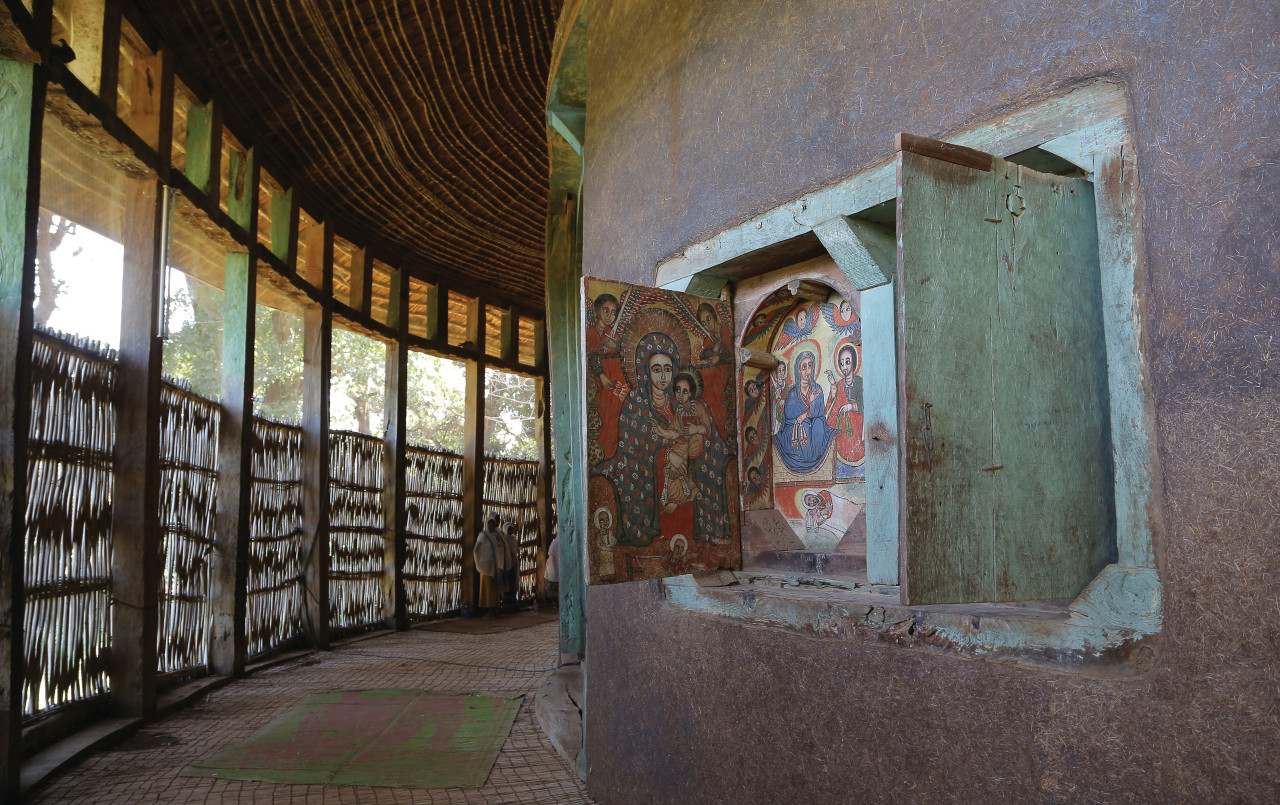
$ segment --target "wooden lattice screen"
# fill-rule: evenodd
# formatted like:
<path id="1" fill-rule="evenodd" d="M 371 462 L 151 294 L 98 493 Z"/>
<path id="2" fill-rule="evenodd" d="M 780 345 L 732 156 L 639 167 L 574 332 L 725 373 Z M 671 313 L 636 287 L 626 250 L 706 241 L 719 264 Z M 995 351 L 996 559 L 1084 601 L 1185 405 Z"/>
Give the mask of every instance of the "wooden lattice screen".
<path id="1" fill-rule="evenodd" d="M 463 460 L 459 455 L 415 447 L 408 447 L 405 489 L 407 521 L 406 558 L 403 572 L 408 612 L 412 616 L 438 616 L 454 612 L 459 608 L 462 565 L 462 525 L 463 521 L 462 484 Z"/>
<path id="2" fill-rule="evenodd" d="M 108 653 L 111 637 L 111 513 L 115 419 L 111 396 L 115 375 L 115 352 L 84 340 L 73 340 L 37 328 L 34 339 L 32 370 L 32 415 L 29 431 L 25 555 L 26 606 L 24 616 L 25 672 L 22 715 L 32 717 L 59 706 L 108 693 Z"/>
<path id="3" fill-rule="evenodd" d="M 382 617 L 383 575 L 385 554 L 383 541 L 385 524 L 383 500 L 384 482 L 383 457 L 385 446 L 381 439 L 349 431 L 332 431 L 330 437 L 330 499 L 329 538 L 330 542 L 329 619 L 331 628 L 361 627 L 380 621 Z"/>
<path id="4" fill-rule="evenodd" d="M 160 509 L 162 572 L 158 619 L 158 670 L 161 674 L 203 670 L 207 664 L 210 620 L 209 591 L 218 482 L 217 473 L 218 429 L 222 410 L 218 404 L 193 393 L 181 383 L 166 378 L 161 394 L 160 457 L 161 476 Z"/>
<path id="5" fill-rule="evenodd" d="M 537 580 L 537 554 L 539 535 L 537 502 L 539 463 L 535 461 L 503 459 L 486 455 L 484 462 L 483 504 L 486 518 L 490 511 L 497 511 L 504 528 L 510 523 L 514 523 L 520 546 L 520 570 L 518 598 L 524 601 L 535 596 Z"/>
<path id="6" fill-rule="evenodd" d="M 253 423 L 251 508 L 251 534 L 246 617 L 249 655 L 256 656 L 271 650 L 302 633 L 303 624 L 304 588 L 299 578 L 304 571 L 303 528 L 302 428 L 255 416 Z"/>

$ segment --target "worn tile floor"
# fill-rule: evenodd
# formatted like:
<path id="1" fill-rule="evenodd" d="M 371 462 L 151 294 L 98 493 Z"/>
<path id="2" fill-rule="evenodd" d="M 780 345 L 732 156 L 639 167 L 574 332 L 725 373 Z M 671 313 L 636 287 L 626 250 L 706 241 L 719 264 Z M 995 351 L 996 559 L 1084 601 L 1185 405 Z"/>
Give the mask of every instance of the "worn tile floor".
<path id="1" fill-rule="evenodd" d="M 68 770 L 34 795 L 33 802 L 90 805 L 160 803 L 360 803 L 366 805 L 377 803 L 590 803 L 584 788 L 563 763 L 537 725 L 532 696 L 555 665 L 558 654 L 556 622 L 495 634 L 460 634 L 415 630 L 361 641 L 268 669 L 218 690 L 187 709 L 152 724 L 115 749 L 94 755 Z M 440 692 L 514 692 L 527 694 L 485 786 L 478 789 L 427 789 L 288 785 L 183 777 L 178 773 L 193 761 L 251 735 L 312 691 L 405 687 Z"/>

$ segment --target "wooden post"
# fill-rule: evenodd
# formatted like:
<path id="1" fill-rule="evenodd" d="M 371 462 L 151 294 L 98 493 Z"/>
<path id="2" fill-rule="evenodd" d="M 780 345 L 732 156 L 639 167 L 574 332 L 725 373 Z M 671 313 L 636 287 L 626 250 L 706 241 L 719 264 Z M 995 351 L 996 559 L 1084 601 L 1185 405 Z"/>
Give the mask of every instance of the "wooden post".
<path id="1" fill-rule="evenodd" d="M 350 307 L 366 316 L 370 314 L 372 275 L 372 256 L 366 248 L 357 247 L 352 250 L 349 302 Z"/>
<path id="2" fill-rule="evenodd" d="M 37 238 L 41 142 L 46 73 L 32 64 L 0 59 L 0 95 L 8 112 L 0 118 L 0 342 L 8 346 L 0 351 L 0 422 L 6 423 L 0 430 L 0 558 L 4 563 L 0 578 L 0 622 L 7 625 L 0 630 L 0 799 L 17 803 L 22 759 L 22 695 L 24 675 L 24 552 L 28 432 L 31 408 L 30 358 L 32 349 L 32 311 L 35 281 L 35 246 Z"/>
<path id="3" fill-rule="evenodd" d="M 559 212 L 549 215 L 547 234 L 548 253 L 546 283 L 548 356 L 555 416 L 557 453 L 555 462 L 558 509 L 560 568 L 560 648 L 562 661 L 580 660 L 585 653 L 585 479 L 581 468 L 585 465 L 582 345 L 581 340 L 581 226 L 572 197 L 567 197 Z"/>
<path id="4" fill-rule="evenodd" d="M 426 339 L 440 343 L 447 342 L 447 290 L 442 283 L 437 282 L 428 289 L 427 310 Z"/>
<path id="5" fill-rule="evenodd" d="M 186 159 L 184 172 L 189 180 L 204 193 L 216 195 L 219 184 L 218 179 L 221 154 L 221 128 L 215 108 L 215 102 L 211 101 L 202 106 L 192 106 L 188 113 L 186 143 Z"/>
<path id="6" fill-rule="evenodd" d="M 299 208 L 295 202 L 293 188 L 289 188 L 271 198 L 271 221 L 270 244 L 271 251 L 284 262 L 290 273 L 296 273 L 297 239 L 299 216 Z"/>
<path id="7" fill-rule="evenodd" d="M 551 450 L 550 383 L 545 373 L 536 379 L 537 415 L 535 425 L 539 463 L 537 503 L 538 518 L 540 524 L 536 566 L 542 571 L 537 578 L 537 595 L 541 598 L 546 596 L 545 570 L 548 560 L 547 550 L 554 535 L 552 520 L 552 498 L 554 491 L 552 474 L 554 465 Z"/>
<path id="8" fill-rule="evenodd" d="M 392 275 L 388 308 L 388 324 L 397 331 L 397 341 L 387 347 L 385 379 L 385 415 L 386 429 L 384 457 L 384 508 L 385 536 L 384 585 L 383 606 L 386 625 L 397 630 L 407 630 L 409 624 L 403 571 L 406 558 L 406 541 L 407 521 L 404 478 L 406 470 L 407 424 L 408 349 L 406 344 L 408 319 L 408 272 L 401 267 Z"/>
<path id="9" fill-rule="evenodd" d="M 121 330 L 115 405 L 117 420 L 113 509 L 111 693 L 117 715 L 136 716 L 154 711 L 157 664 L 158 597 L 160 589 L 159 438 L 162 343 L 159 334 L 162 186 L 155 179 L 134 179 L 128 181 L 124 223 L 124 265 Z"/>
<path id="10" fill-rule="evenodd" d="M 483 497 L 483 460 L 485 417 L 485 365 L 481 349 L 480 358 L 466 362 L 466 374 L 463 464 L 463 522 L 461 602 L 474 612 L 478 604 L 478 584 L 472 552 L 477 534 L 484 526 Z M 484 316 L 477 316 L 476 343 L 484 344 Z"/>
<path id="11" fill-rule="evenodd" d="M 329 564 L 330 553 L 328 524 L 330 503 L 329 440 L 329 392 L 332 350 L 332 310 L 327 300 L 322 306 L 309 306 L 304 314 L 304 389 L 303 433 L 304 538 L 311 543 L 305 574 L 304 608 L 312 645 L 322 649 L 329 649 Z M 308 246 L 308 264 L 313 265 L 314 248 L 319 246 L 322 252 L 322 269 L 319 283 L 326 301 L 332 288 L 332 234 L 328 224 L 320 224 L 320 236 L 310 240 Z"/>

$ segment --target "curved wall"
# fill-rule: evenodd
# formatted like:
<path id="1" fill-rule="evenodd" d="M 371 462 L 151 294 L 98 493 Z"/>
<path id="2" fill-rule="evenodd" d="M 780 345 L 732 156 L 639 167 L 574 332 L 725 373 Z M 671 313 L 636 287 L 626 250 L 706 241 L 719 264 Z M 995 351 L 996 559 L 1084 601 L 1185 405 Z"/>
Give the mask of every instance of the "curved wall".
<path id="1" fill-rule="evenodd" d="M 837 643 L 680 611 L 666 603 L 656 581 L 589 590 L 587 753 L 590 789 L 602 803 L 723 802 L 1216 800 L 1271 801 L 1280 786 L 1275 668 L 1280 642 L 1276 578 L 1280 460 L 1271 446 L 1280 414 L 1280 362 L 1271 359 L 1271 336 L 1280 329 L 1280 281 L 1273 250 L 1277 227 L 1278 19 L 1274 3 L 1147 6 L 1086 0 L 1082 4 L 961 2 L 906 7 L 886 2 L 813 2 L 593 0 L 587 49 L 591 104 L 586 135 L 584 271 L 593 276 L 649 284 L 657 262 L 744 220 L 891 157 L 896 131 L 943 137 L 1106 75 L 1127 85 L 1137 150 L 1148 275 L 1141 290 L 1155 398 L 1165 526 L 1156 546 L 1164 585 L 1165 643 L 1155 665 L 1140 676 L 1106 676 L 958 658 L 933 648 L 906 648 L 872 637 Z"/>

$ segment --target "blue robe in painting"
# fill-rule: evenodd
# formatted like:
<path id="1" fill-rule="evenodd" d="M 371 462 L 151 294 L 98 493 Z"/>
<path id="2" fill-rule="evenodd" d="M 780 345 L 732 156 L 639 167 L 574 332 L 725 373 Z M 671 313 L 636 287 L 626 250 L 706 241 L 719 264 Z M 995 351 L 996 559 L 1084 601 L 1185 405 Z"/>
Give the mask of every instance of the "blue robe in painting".
<path id="1" fill-rule="evenodd" d="M 783 464 L 794 474 L 809 474 L 821 465 L 836 435 L 836 431 L 827 424 L 825 417 L 824 394 L 816 382 L 813 386 L 814 395 L 807 405 L 797 384 L 790 388 L 783 407 L 780 426 L 774 437 L 774 446 Z M 807 411 L 809 416 L 797 427 L 797 419 Z"/>

